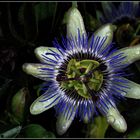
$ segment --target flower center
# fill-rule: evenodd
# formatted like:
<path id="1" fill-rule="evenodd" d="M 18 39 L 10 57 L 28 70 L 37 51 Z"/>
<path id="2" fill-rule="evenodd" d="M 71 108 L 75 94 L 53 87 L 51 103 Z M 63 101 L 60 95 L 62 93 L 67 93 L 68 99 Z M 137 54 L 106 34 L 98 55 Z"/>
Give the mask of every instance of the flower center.
<path id="1" fill-rule="evenodd" d="M 57 81 L 60 81 L 60 84 L 63 89 L 70 90 L 74 90 L 81 96 L 85 98 L 91 98 L 91 93 L 90 95 L 89 90 L 97 91 L 101 88 L 103 81 L 103 73 L 99 69 L 100 63 L 94 60 L 87 59 L 79 61 L 78 61 L 75 59 L 70 59 L 68 63 L 66 69 L 65 76 L 61 77 L 61 74 L 57 76 Z"/>

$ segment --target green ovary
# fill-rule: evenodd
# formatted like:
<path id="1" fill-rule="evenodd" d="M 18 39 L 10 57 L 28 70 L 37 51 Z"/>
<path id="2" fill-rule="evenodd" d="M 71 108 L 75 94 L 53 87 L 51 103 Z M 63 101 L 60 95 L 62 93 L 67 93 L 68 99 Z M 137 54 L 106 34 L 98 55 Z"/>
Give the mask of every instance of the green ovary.
<path id="1" fill-rule="evenodd" d="M 103 81 L 103 74 L 98 70 L 96 69 L 99 67 L 100 63 L 94 60 L 86 60 L 76 61 L 76 59 L 71 59 L 68 64 L 67 67 L 66 72 L 68 80 L 70 78 L 74 78 L 71 80 L 63 81 L 62 80 L 61 85 L 64 89 L 73 90 L 75 89 L 79 95 L 85 98 L 91 98 L 91 96 L 88 91 L 87 86 L 91 89 L 89 90 L 97 91 L 101 88 Z M 86 82 L 82 80 L 78 79 L 76 78 L 80 78 L 82 79 L 82 77 L 86 78 Z M 90 76 L 88 76 L 86 75 L 90 72 L 91 73 Z"/>

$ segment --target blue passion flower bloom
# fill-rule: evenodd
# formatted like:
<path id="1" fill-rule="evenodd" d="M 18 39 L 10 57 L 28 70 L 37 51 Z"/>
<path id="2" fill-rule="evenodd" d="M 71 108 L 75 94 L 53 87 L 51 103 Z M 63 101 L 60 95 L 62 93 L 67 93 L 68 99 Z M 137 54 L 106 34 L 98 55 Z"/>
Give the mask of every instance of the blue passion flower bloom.
<path id="1" fill-rule="evenodd" d="M 55 107 L 56 111 L 58 115 L 56 125 L 57 132 L 61 135 L 65 133 L 70 126 L 75 117 L 78 117 L 85 122 L 89 122 L 93 117 L 96 112 L 99 112 L 106 117 L 108 122 L 113 128 L 119 132 L 125 132 L 127 128 L 127 125 L 125 120 L 118 110 L 117 105 L 118 100 L 127 97 L 136 99 L 140 98 L 140 85 L 137 84 L 123 77 L 124 75 L 125 77 L 124 68 L 140 58 L 140 46 L 131 47 L 127 47 L 119 50 L 113 49 L 112 41 L 113 37 L 113 33 L 116 29 L 116 26 L 111 24 L 106 24 L 102 26 L 89 38 L 85 30 L 83 19 L 80 13 L 77 8 L 71 8 L 67 11 L 67 38 L 62 38 L 62 42 L 60 44 L 56 39 L 53 43 L 54 47 L 44 47 L 42 46 L 35 49 L 35 53 L 37 57 L 41 62 L 36 64 L 32 63 L 26 63 L 23 65 L 23 69 L 26 73 L 46 81 L 47 88 L 44 94 L 43 94 L 34 101 L 31 106 L 30 109 L 31 114 L 36 115 L 41 113 L 51 108 L 51 107 Z"/>
<path id="2" fill-rule="evenodd" d="M 121 21 L 126 22 L 132 22 L 136 21 L 136 19 L 138 16 L 140 11 L 139 2 L 119 2 L 121 3 L 113 2 L 115 3 L 111 2 L 103 2 L 101 3 L 102 5 L 104 15 L 103 13 L 103 15 L 98 11 L 97 10 L 97 15 L 99 16 L 102 23 L 118 23 L 118 25 Z"/>

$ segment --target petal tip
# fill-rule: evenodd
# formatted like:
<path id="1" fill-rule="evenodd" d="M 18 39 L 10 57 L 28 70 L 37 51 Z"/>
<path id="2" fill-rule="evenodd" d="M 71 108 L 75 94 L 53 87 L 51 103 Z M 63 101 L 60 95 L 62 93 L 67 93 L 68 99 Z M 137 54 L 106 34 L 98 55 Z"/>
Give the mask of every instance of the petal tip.
<path id="1" fill-rule="evenodd" d="M 37 58 L 40 57 L 41 54 L 44 47 L 41 46 L 36 48 L 35 47 L 34 52 Z"/>
<path id="2" fill-rule="evenodd" d="M 107 122 L 117 131 L 121 133 L 124 133 L 127 129 L 127 125 L 125 120 L 122 115 L 121 115 L 117 109 L 115 109 L 111 108 L 109 111 L 109 113 L 107 117 Z"/>
<path id="3" fill-rule="evenodd" d="M 59 135 L 63 135 L 65 132 L 66 134 L 66 132 L 69 128 L 73 121 L 75 117 L 75 111 L 71 112 L 73 113 L 71 117 L 69 119 L 64 116 L 63 114 L 59 114 L 58 118 L 57 119 L 56 126 L 56 130 L 58 134 Z"/>
<path id="4" fill-rule="evenodd" d="M 117 28 L 117 26 L 111 23 L 109 23 L 105 25 L 105 28 L 107 28 L 109 32 L 114 32 Z"/>
<path id="5" fill-rule="evenodd" d="M 56 126 L 56 131 L 58 135 L 63 135 L 65 132 L 66 134 L 66 132 L 68 129 L 70 125 L 71 124 L 67 125 L 69 123 L 67 122 L 63 123 L 62 121 L 62 123 L 57 121 Z"/>
<path id="6" fill-rule="evenodd" d="M 38 101 L 35 101 L 31 104 L 30 109 L 30 113 L 33 115 L 37 115 L 45 111 L 42 106 L 42 110 L 39 104 L 38 105 Z"/>
<path id="7" fill-rule="evenodd" d="M 35 64 L 31 63 L 26 63 L 22 65 L 22 67 L 23 71 L 30 75 L 35 75 L 38 71 L 38 69 L 37 69 L 39 66 Z"/>
<path id="8" fill-rule="evenodd" d="M 33 103 L 30 107 L 30 113 L 33 115 L 37 115 L 38 114 L 34 109 Z"/>
<path id="9" fill-rule="evenodd" d="M 29 63 L 24 63 L 22 66 L 22 70 L 27 73 L 28 73 L 28 72 L 30 65 Z"/>
<path id="10" fill-rule="evenodd" d="M 67 11 L 69 12 L 67 12 L 69 16 L 74 13 L 78 12 L 79 15 L 79 11 L 76 7 L 72 7 Z"/>
<path id="11" fill-rule="evenodd" d="M 58 135 L 62 135 L 67 131 L 62 129 L 61 129 L 58 127 L 56 127 L 56 131 Z"/>
<path id="12" fill-rule="evenodd" d="M 69 38 L 72 34 L 73 37 L 77 37 L 78 29 L 79 29 L 81 35 L 84 34 L 86 34 L 86 32 L 83 19 L 81 14 L 79 10 L 75 7 L 72 7 L 68 10 L 67 15 L 67 34 Z"/>

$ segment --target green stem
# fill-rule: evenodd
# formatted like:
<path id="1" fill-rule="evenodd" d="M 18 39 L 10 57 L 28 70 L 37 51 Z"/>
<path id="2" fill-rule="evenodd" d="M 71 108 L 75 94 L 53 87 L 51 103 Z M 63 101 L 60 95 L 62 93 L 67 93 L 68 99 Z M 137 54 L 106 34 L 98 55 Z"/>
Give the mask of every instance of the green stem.
<path id="1" fill-rule="evenodd" d="M 140 29 L 140 23 L 137 28 L 135 34 L 134 32 L 134 36 L 136 36 Z"/>
<path id="2" fill-rule="evenodd" d="M 77 1 L 73 1 L 72 4 L 73 9 L 74 8 L 78 8 Z"/>

